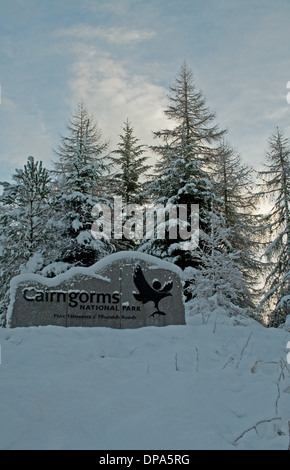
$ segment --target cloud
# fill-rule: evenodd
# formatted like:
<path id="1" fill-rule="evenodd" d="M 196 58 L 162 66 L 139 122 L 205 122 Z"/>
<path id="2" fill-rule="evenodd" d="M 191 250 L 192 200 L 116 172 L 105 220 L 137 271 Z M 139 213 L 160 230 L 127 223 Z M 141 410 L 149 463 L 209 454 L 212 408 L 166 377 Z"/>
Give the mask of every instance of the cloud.
<path id="1" fill-rule="evenodd" d="M 155 31 L 146 29 L 142 30 L 135 29 L 131 29 L 120 27 L 110 27 L 106 28 L 102 27 L 93 27 L 89 25 L 81 24 L 70 28 L 58 30 L 55 34 L 59 36 L 71 36 L 76 39 L 82 39 L 80 40 L 90 41 L 96 39 L 104 40 L 112 44 L 123 45 L 134 44 L 143 41 L 150 40 L 156 35 Z"/>
<path id="2" fill-rule="evenodd" d="M 73 104 L 83 99 L 95 117 L 99 126 L 108 137 L 115 143 L 121 131 L 124 121 L 128 118 L 134 128 L 136 136 L 146 144 L 152 144 L 152 130 L 157 130 L 165 124 L 165 118 L 162 112 L 165 106 L 166 90 L 150 81 L 145 75 L 130 73 L 126 64 L 108 57 L 100 57 L 87 50 L 74 64 L 72 68 L 72 77 L 69 83 Z"/>
<path id="3" fill-rule="evenodd" d="M 266 112 L 266 118 L 272 121 L 278 121 L 283 118 L 286 117 L 286 114 L 289 113 L 290 107 L 286 105 L 287 106 L 282 107 L 282 105 L 280 108 Z"/>
<path id="4" fill-rule="evenodd" d="M 103 133 L 105 138 L 111 140 L 111 147 L 116 146 L 124 123 L 128 118 L 134 129 L 135 136 L 140 140 L 140 144 L 152 145 L 153 141 L 153 132 L 165 126 L 167 121 L 164 115 L 163 111 L 167 104 L 167 90 L 153 81 L 146 73 L 147 63 L 143 68 L 139 63 L 137 67 L 128 59 L 116 58 L 114 52 L 108 47 L 101 47 L 89 41 L 94 33 L 91 28 L 85 28 L 86 34 L 80 34 L 80 40 L 76 40 L 70 47 L 74 55 L 72 63 L 70 67 L 68 85 L 70 92 L 69 105 L 73 110 L 77 103 L 83 100 L 94 117 Z M 128 40 L 135 35 L 128 30 L 127 35 Z M 84 42 L 84 36 L 90 39 Z M 137 33 L 141 36 L 147 36 L 142 33 Z"/>

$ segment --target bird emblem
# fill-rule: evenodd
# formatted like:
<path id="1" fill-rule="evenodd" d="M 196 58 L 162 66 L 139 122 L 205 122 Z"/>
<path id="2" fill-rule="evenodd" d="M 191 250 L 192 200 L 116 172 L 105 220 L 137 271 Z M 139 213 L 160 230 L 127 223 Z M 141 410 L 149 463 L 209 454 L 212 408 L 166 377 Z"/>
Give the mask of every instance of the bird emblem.
<path id="1" fill-rule="evenodd" d="M 159 280 L 154 280 L 152 286 L 148 283 L 143 274 L 141 266 L 137 264 L 134 270 L 133 278 L 135 285 L 139 291 L 139 293 L 134 293 L 135 299 L 143 304 L 145 304 L 149 302 L 153 302 L 156 310 L 149 316 L 155 316 L 155 314 L 161 315 L 165 315 L 167 314 L 159 309 L 159 302 L 164 298 L 173 295 L 169 292 L 172 288 L 173 284 L 172 280 L 167 282 L 162 286 Z"/>

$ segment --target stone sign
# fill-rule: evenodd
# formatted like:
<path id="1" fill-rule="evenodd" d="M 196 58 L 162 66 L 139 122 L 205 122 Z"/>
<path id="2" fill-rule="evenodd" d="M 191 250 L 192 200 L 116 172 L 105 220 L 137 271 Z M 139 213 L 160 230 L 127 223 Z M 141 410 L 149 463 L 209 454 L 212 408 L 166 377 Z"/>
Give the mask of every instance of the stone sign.
<path id="1" fill-rule="evenodd" d="M 164 326 L 176 324 L 185 324 L 185 315 L 182 297 L 181 270 L 172 264 L 151 256 L 135 252 L 122 252 L 105 257 L 90 268 L 73 268 L 65 273 L 50 279 L 38 275 L 28 274 L 17 276 L 12 280 L 10 293 L 11 299 L 8 314 L 8 326 L 12 327 L 46 326 L 45 325 L 126 328 L 135 328 L 147 326 Z"/>

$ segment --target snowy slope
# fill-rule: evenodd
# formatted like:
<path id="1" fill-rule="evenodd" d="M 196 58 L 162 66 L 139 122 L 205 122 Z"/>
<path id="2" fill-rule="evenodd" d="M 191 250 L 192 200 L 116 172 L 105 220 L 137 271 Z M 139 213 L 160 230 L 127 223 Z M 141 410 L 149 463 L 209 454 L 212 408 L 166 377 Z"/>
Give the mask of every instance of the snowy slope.
<path id="1" fill-rule="evenodd" d="M 187 311 L 187 326 L 150 327 L 134 330 L 119 330 L 103 328 L 69 328 L 53 327 L 0 329 L 1 358 L 0 375 L 0 449 L 140 449 L 144 450 L 237 449 L 287 449 L 289 445 L 290 397 L 290 367 L 287 363 L 287 343 L 290 339 L 289 329 L 266 329 L 252 319 L 229 318 L 218 312 L 212 314 L 206 323 L 201 315 L 191 316 Z"/>

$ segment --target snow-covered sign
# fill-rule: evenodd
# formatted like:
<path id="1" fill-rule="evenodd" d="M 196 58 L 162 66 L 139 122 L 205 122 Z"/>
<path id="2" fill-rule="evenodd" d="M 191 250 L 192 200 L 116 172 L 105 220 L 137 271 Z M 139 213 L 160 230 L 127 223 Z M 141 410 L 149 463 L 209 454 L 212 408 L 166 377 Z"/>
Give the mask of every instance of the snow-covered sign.
<path id="1" fill-rule="evenodd" d="M 146 326 L 164 326 L 176 324 L 185 324 L 185 316 L 182 295 L 181 270 L 172 264 L 151 256 L 135 252 L 122 252 L 105 257 L 90 268 L 74 268 L 52 279 L 48 279 L 38 275 L 27 274 L 18 276 L 12 279 L 10 292 L 11 300 L 8 316 L 8 323 L 10 327 L 20 327 L 54 325 L 63 326 L 97 326 L 117 328 L 136 328 Z"/>

